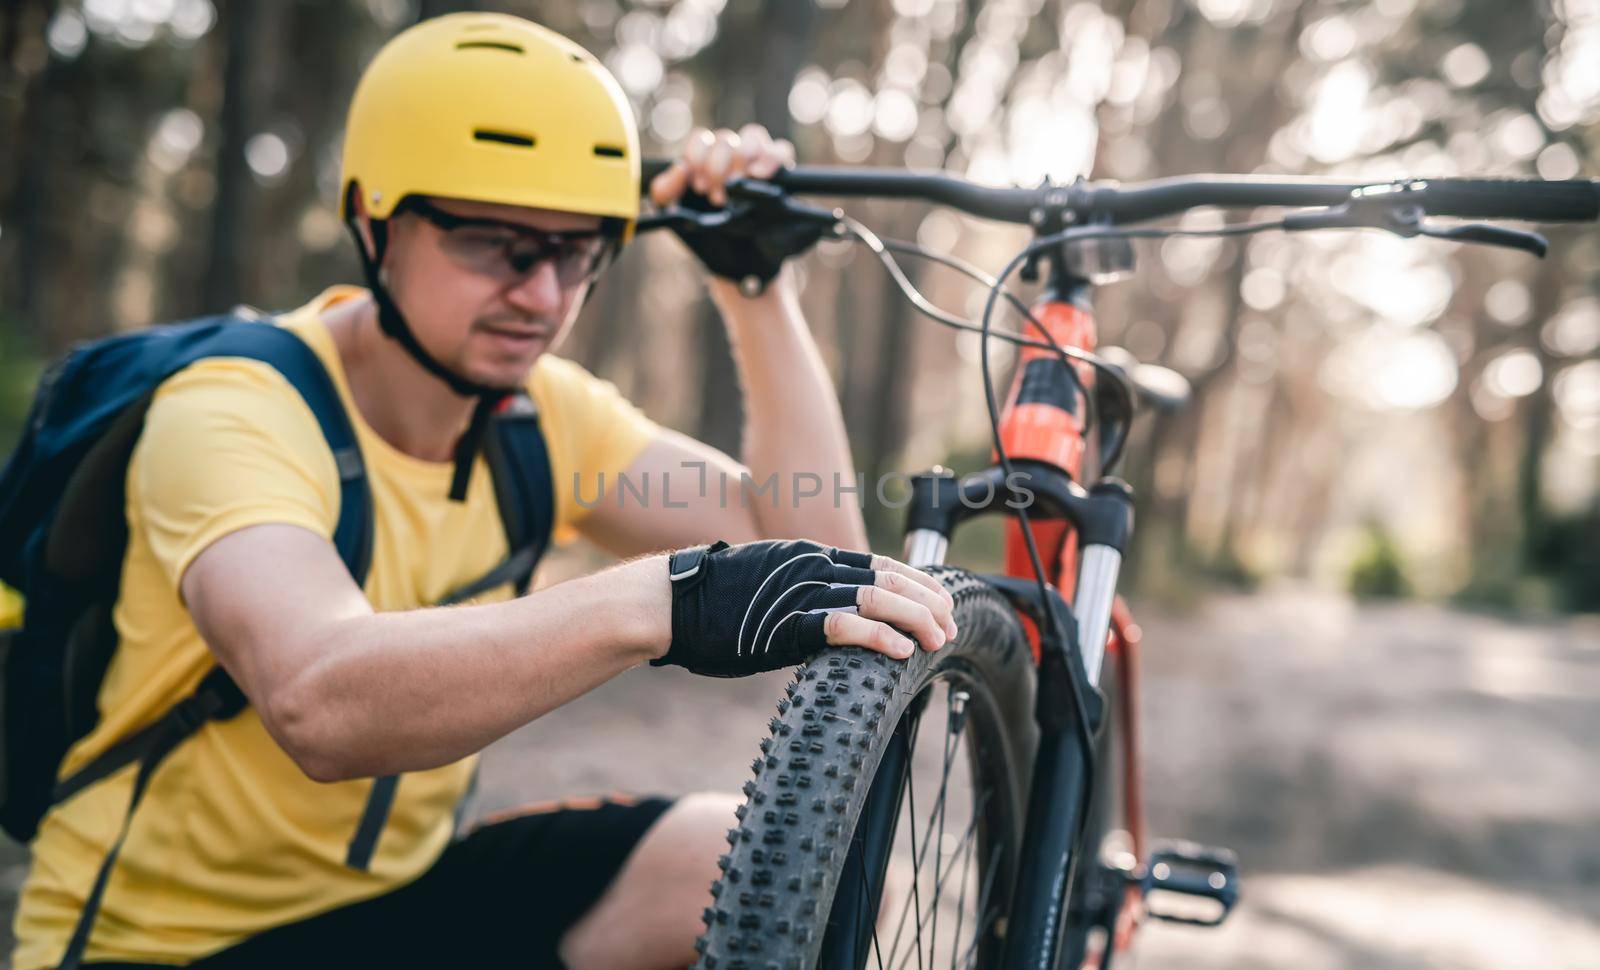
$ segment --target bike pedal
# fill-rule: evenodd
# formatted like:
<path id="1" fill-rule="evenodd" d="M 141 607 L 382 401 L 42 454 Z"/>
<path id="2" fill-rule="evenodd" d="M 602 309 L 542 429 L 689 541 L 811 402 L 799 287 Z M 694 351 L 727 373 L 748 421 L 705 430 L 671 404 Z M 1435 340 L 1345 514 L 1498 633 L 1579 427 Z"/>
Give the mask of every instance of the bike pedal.
<path id="1" fill-rule="evenodd" d="M 1201 926 L 1216 926 L 1224 920 L 1238 901 L 1240 882 L 1236 854 L 1230 849 L 1203 846 L 1187 841 L 1169 841 L 1155 844 L 1144 870 L 1142 885 L 1148 916 L 1166 921 Z"/>

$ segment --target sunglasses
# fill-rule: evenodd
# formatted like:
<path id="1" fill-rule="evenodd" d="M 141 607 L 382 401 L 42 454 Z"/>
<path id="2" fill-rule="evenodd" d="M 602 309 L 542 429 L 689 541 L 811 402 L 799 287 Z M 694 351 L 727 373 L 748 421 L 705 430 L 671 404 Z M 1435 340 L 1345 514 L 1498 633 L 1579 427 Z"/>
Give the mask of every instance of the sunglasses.
<path id="1" fill-rule="evenodd" d="M 594 281 L 619 244 L 618 233 L 603 231 L 547 232 L 508 222 L 456 215 L 445 211 L 418 197 L 409 197 L 397 209 L 417 215 L 440 230 L 440 246 L 449 258 L 465 269 L 492 279 L 504 285 L 520 281 L 546 263 L 551 264 L 562 287 L 571 288 Z"/>

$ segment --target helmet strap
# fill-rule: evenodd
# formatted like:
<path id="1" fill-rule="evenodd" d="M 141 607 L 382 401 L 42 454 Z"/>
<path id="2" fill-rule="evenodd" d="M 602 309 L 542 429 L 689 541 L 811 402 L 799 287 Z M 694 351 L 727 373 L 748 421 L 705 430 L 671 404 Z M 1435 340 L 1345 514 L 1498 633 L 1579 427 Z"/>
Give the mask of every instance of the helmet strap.
<path id="1" fill-rule="evenodd" d="M 356 219 L 353 215 L 346 221 L 354 237 L 366 281 L 375 303 L 380 330 L 388 337 L 395 340 L 425 370 L 444 383 L 458 396 L 478 398 L 468 427 L 456 444 L 454 456 L 455 467 L 449 496 L 452 501 L 461 502 L 465 500 L 474 460 L 481 447 L 489 418 L 497 407 L 515 392 L 478 383 L 462 377 L 431 356 L 419 343 L 381 279 L 380 268 L 388 237 L 386 220 L 368 219 L 374 248 L 370 254 L 362 239 Z"/>

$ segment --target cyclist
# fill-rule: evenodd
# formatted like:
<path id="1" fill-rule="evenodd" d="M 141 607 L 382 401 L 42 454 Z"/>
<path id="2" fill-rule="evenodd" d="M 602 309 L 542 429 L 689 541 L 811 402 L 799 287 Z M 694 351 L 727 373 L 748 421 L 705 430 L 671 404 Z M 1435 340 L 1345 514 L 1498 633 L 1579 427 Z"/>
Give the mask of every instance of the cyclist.
<path id="1" fill-rule="evenodd" d="M 503 15 L 459 14 L 422 23 L 389 42 L 362 76 L 346 127 L 342 202 L 368 272 L 368 288 L 335 287 L 277 321 L 313 348 L 333 378 L 360 441 L 376 518 L 370 576 L 358 588 L 329 540 L 338 515 L 340 470 L 306 405 L 276 371 L 253 360 L 203 359 L 161 386 L 127 471 L 128 546 L 115 613 L 119 642 L 99 697 L 100 724 L 69 752 L 63 776 L 162 713 L 220 662 L 250 702 L 238 717 L 207 723 L 160 764 L 114 860 L 84 954 L 85 965 L 239 967 L 301 965 L 444 966 L 503 960 L 536 966 L 663 967 L 689 964 L 735 799 L 719 794 L 571 802 L 491 819 L 457 839 L 455 821 L 483 746 L 645 660 L 728 676 L 795 663 L 828 642 L 904 656 L 955 636 L 948 595 L 928 576 L 888 559 L 841 551 L 866 545 L 856 504 L 791 496 L 745 502 L 695 478 L 854 477 L 833 390 L 778 259 L 691 237 L 733 342 L 746 401 L 745 468 L 712 448 L 650 422 L 610 385 L 546 351 L 560 339 L 606 259 L 629 235 L 639 202 L 637 132 L 621 89 L 585 50 L 533 24 Z M 580 533 L 631 561 L 518 598 L 502 586 L 468 606 L 428 608 L 450 589 L 483 573 L 507 552 L 493 486 L 474 445 L 475 417 L 523 388 L 537 406 L 552 471 L 556 533 Z M 58 965 L 123 822 L 134 773 L 125 769 L 58 803 L 42 821 L 16 919 L 18 970 Z M 681 159 L 650 187 L 658 204 L 695 192 L 719 203 L 732 176 L 770 174 L 793 159 L 791 146 L 750 125 L 740 131 L 696 131 Z M 672 486 L 644 501 L 591 500 L 617 474 Z M 372 832 L 374 778 L 400 775 Z M 771 284 L 752 297 L 735 282 L 752 275 Z"/>

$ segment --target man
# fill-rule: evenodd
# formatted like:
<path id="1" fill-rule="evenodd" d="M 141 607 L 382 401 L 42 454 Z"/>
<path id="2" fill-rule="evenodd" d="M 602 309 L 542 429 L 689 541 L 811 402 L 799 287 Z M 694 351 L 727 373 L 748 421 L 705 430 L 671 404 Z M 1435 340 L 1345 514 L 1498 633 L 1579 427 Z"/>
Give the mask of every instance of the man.
<path id="1" fill-rule="evenodd" d="M 866 545 L 858 509 L 831 499 L 739 502 L 740 477 L 853 476 L 839 411 L 787 274 L 748 298 L 734 281 L 744 269 L 712 246 L 712 296 L 726 321 L 746 393 L 745 468 L 715 450 L 649 422 L 606 383 L 545 352 L 559 340 L 611 250 L 630 234 L 639 199 L 637 138 L 627 103 L 606 71 L 577 45 L 515 17 L 464 13 L 423 23 L 390 41 L 361 80 L 347 124 L 343 203 L 368 270 L 369 289 L 335 288 L 278 321 L 310 345 L 333 377 L 360 442 L 376 518 L 371 572 L 360 589 L 329 542 L 338 513 L 339 470 L 306 406 L 278 373 L 254 360 L 204 359 L 165 383 L 152 404 L 127 476 L 128 547 L 115 619 L 120 642 L 100 694 L 101 724 L 69 753 L 63 776 L 162 713 L 220 662 L 250 702 L 237 718 L 207 723 L 161 763 L 128 830 L 86 941 L 85 965 L 203 967 L 516 965 L 626 968 L 688 965 L 735 800 L 721 794 L 595 803 L 496 819 L 453 841 L 454 817 L 484 746 L 642 661 L 677 663 L 703 673 L 740 674 L 796 662 L 828 642 L 904 656 L 955 636 L 948 595 L 928 576 L 885 558 L 754 539 L 800 537 L 855 550 Z M 507 553 L 492 484 L 476 449 L 479 417 L 522 388 L 536 404 L 553 471 L 555 523 L 625 557 L 722 539 L 737 544 L 650 555 L 516 599 L 503 587 L 465 607 L 427 608 L 450 590 L 483 574 Z M 134 779 L 124 770 L 61 802 L 43 819 L 16 920 L 18 970 L 57 965 L 122 823 Z M 732 177 L 770 175 L 792 159 L 792 148 L 756 127 L 694 134 L 683 157 L 650 187 L 658 205 L 693 190 L 719 204 Z M 675 476 L 671 501 L 579 501 L 578 488 L 621 474 L 636 482 Z M 382 802 L 360 859 L 352 847 Z M 685 472 L 736 483 L 729 494 Z M 383 802 L 374 779 L 399 775 Z"/>

